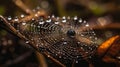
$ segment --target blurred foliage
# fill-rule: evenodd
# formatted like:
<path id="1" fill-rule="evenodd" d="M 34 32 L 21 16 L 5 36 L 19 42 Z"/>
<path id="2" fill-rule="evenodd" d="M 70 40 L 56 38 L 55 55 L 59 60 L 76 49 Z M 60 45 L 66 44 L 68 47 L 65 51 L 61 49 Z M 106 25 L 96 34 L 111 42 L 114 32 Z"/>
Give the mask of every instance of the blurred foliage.
<path id="1" fill-rule="evenodd" d="M 5 7 L 1 6 L 0 7 L 0 15 L 3 15 L 5 12 Z"/>

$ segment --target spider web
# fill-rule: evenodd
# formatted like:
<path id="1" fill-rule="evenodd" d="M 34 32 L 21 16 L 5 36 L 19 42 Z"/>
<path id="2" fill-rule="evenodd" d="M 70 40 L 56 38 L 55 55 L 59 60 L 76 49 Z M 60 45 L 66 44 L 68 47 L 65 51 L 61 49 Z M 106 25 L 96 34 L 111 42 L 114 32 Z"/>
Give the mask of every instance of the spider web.
<path id="1" fill-rule="evenodd" d="M 47 51 L 49 54 L 50 55 L 56 58 L 59 58 L 73 60 L 79 60 L 91 57 L 95 52 L 95 51 L 98 46 L 96 43 L 97 38 L 95 33 L 92 29 L 88 29 L 84 30 L 82 29 L 89 27 L 90 25 L 85 21 L 80 18 L 76 17 L 70 18 L 72 17 L 61 17 L 63 18 L 56 17 L 52 17 L 48 16 L 48 18 L 44 18 L 40 17 L 36 19 L 33 18 L 33 19 L 26 22 L 27 21 L 20 22 L 16 24 L 12 24 L 19 32 L 29 39 L 28 41 L 29 41 L 33 42 L 36 47 L 42 52 Z M 27 44 L 27 41 L 26 42 Z"/>

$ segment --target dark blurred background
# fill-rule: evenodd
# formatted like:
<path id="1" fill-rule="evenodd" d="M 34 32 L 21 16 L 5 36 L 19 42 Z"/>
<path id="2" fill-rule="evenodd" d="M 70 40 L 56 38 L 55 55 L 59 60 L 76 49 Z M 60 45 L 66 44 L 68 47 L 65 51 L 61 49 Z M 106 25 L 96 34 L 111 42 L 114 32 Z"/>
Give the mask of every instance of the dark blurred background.
<path id="1" fill-rule="evenodd" d="M 48 15 L 53 15 L 62 17 L 65 16 L 70 16 L 72 17 L 77 16 L 82 18 L 86 20 L 88 21 L 86 22 L 94 22 L 95 24 L 106 25 L 104 24 L 115 23 L 120 23 L 120 0 L 22 0 L 30 9 L 34 11 L 35 9 L 37 12 L 37 9 L 42 9 L 46 11 Z M 6 31 L 4 29 L 0 28 L 0 67 L 42 67 L 38 58 L 39 58 L 34 50 L 30 49 L 30 46 L 27 46 L 22 40 Z M 20 16 L 22 14 L 28 15 L 25 12 L 17 6 L 16 5 L 12 0 L 0 0 L 0 15 L 7 17 L 11 16 L 12 17 Z M 105 40 L 110 37 L 114 35 L 119 34 L 119 31 L 117 30 L 113 30 L 111 31 L 102 31 L 102 35 L 98 36 L 99 38 L 98 43 L 100 44 Z M 45 58 L 48 67 L 58 67 L 57 64 L 54 63 L 50 60 L 46 58 L 46 60 Z M 98 32 L 98 34 L 101 34 L 101 32 Z"/>

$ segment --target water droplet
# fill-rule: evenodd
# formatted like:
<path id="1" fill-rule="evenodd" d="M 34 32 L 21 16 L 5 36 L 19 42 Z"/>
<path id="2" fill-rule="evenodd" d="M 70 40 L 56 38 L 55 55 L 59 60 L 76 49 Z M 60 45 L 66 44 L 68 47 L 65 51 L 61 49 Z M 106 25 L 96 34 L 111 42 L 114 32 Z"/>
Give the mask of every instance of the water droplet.
<path id="1" fill-rule="evenodd" d="M 62 19 L 66 19 L 65 15 L 64 17 L 63 15 Z"/>
<path id="2" fill-rule="evenodd" d="M 50 16 L 46 17 L 49 18 L 50 18 Z"/>
<path id="3" fill-rule="evenodd" d="M 76 15 L 74 18 L 74 20 L 77 20 L 78 19 Z"/>
<path id="4" fill-rule="evenodd" d="M 75 63 L 78 63 L 78 61 L 75 61 Z"/>
<path id="5" fill-rule="evenodd" d="M 36 17 L 38 17 L 38 14 L 35 14 Z"/>
<path id="6" fill-rule="evenodd" d="M 60 55 L 59 58 L 62 58 Z"/>
<path id="7" fill-rule="evenodd" d="M 36 44 L 36 48 L 37 47 L 40 45 Z"/>
<path id="8" fill-rule="evenodd" d="M 57 20 L 59 20 L 59 17 L 57 17 Z"/>
<path id="9" fill-rule="evenodd" d="M 80 44 L 80 42 L 76 42 L 79 44 Z"/>
<path id="10" fill-rule="evenodd" d="M 22 25 L 26 25 L 25 21 L 23 24 L 22 22 Z"/>
<path id="11" fill-rule="evenodd" d="M 67 19 L 70 19 L 70 16 L 68 16 Z"/>
<path id="12" fill-rule="evenodd" d="M 67 42 L 63 42 L 63 44 L 67 44 Z"/>
<path id="13" fill-rule="evenodd" d="M 84 36 L 82 33 L 81 36 Z"/>
<path id="14" fill-rule="evenodd" d="M 58 20 L 57 22 L 56 20 L 55 24 L 59 24 Z"/>
<path id="15" fill-rule="evenodd" d="M 40 21 L 39 24 L 44 24 L 44 21 Z"/>
<path id="16" fill-rule="evenodd" d="M 86 23 L 86 21 L 83 21 L 83 23 Z"/>
<path id="17" fill-rule="evenodd" d="M 27 43 L 29 43 L 29 41 L 24 42 Z"/>
<path id="18" fill-rule="evenodd" d="M 84 53 L 88 53 L 90 52 L 86 52 Z M 87 46 L 86 45 L 86 47 L 87 47 Z"/>
<path id="19" fill-rule="evenodd" d="M 119 56 L 116 58 L 120 60 L 120 56 Z"/>
<path id="20" fill-rule="evenodd" d="M 95 37 L 95 40 L 97 40 L 97 37 Z"/>
<path id="21" fill-rule="evenodd" d="M 54 14 L 53 16 L 52 14 L 52 18 L 55 18 Z"/>
<path id="22" fill-rule="evenodd" d="M 92 38 L 92 36 L 88 37 L 91 38 Z"/>
<path id="23" fill-rule="evenodd" d="M 54 54 L 57 56 L 59 54 Z"/>
<path id="24" fill-rule="evenodd" d="M 14 21 L 18 21 L 20 19 L 16 18 L 15 17 Z"/>
<path id="25" fill-rule="evenodd" d="M 12 18 L 10 17 L 6 18 L 9 20 L 12 20 Z"/>
<path id="26" fill-rule="evenodd" d="M 24 18 L 24 15 L 22 13 L 21 18 Z"/>
<path id="27" fill-rule="evenodd" d="M 62 22 L 65 23 L 66 21 L 66 19 L 63 19 Z"/>
<path id="28" fill-rule="evenodd" d="M 50 55 L 47 55 L 47 57 L 50 57 Z"/>
<path id="29" fill-rule="evenodd" d="M 36 9 L 31 10 L 34 12 L 36 12 Z"/>
<path id="30" fill-rule="evenodd" d="M 40 26 L 36 26 L 39 28 L 40 28 Z"/>
<path id="31" fill-rule="evenodd" d="M 33 17 L 32 20 L 35 20 Z"/>
<path id="32" fill-rule="evenodd" d="M 63 41 L 65 38 L 62 38 Z"/>
<path id="33" fill-rule="evenodd" d="M 82 19 L 79 19 L 79 23 L 83 22 L 82 21 Z"/>
<path id="34" fill-rule="evenodd" d="M 49 20 L 46 20 L 46 22 L 51 22 L 51 19 L 47 19 Z"/>
<path id="35" fill-rule="evenodd" d="M 89 24 L 84 25 L 87 27 L 89 27 Z"/>
<path id="36" fill-rule="evenodd" d="M 67 21 L 65 16 L 62 17 L 62 22 L 65 23 Z"/>

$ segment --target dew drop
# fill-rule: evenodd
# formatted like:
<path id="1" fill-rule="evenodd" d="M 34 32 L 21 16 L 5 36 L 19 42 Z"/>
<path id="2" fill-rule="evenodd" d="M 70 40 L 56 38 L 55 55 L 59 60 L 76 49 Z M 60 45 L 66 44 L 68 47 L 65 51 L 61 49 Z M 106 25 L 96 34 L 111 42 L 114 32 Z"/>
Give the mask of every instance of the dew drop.
<path id="1" fill-rule="evenodd" d="M 12 20 L 12 18 L 10 17 L 6 18 L 9 20 Z"/>
<path id="2" fill-rule="evenodd" d="M 44 24 L 44 21 L 40 21 L 39 24 Z"/>
<path id="3" fill-rule="evenodd" d="M 97 37 L 95 37 L 95 40 L 97 40 Z"/>
<path id="4" fill-rule="evenodd" d="M 28 41 L 24 42 L 28 44 L 30 42 Z"/>
<path id="5" fill-rule="evenodd" d="M 66 21 L 66 19 L 63 19 L 62 22 L 65 23 Z"/>
<path id="6" fill-rule="evenodd" d="M 21 18 L 24 18 L 24 15 L 22 13 Z"/>
<path id="7" fill-rule="evenodd" d="M 74 18 L 74 20 L 77 20 L 78 19 L 76 15 Z"/>
<path id="8" fill-rule="evenodd" d="M 36 44 L 36 48 L 37 47 L 40 45 Z"/>
<path id="9" fill-rule="evenodd" d="M 54 54 L 57 56 L 59 54 Z"/>
<path id="10" fill-rule="evenodd" d="M 58 20 L 61 18 L 57 17 L 57 21 Z"/>
<path id="11" fill-rule="evenodd" d="M 49 18 L 50 18 L 50 16 L 46 17 Z"/>
<path id="12" fill-rule="evenodd" d="M 65 38 L 62 38 L 63 41 Z"/>
<path id="13" fill-rule="evenodd" d="M 55 24 L 59 24 L 58 20 L 57 22 L 56 20 Z"/>
<path id="14" fill-rule="evenodd" d="M 51 19 L 47 19 L 49 20 L 46 20 L 46 22 L 51 22 Z"/>
<path id="15" fill-rule="evenodd" d="M 119 56 L 116 58 L 120 60 L 120 56 Z"/>
<path id="16" fill-rule="evenodd" d="M 61 56 L 58 57 L 61 58 Z"/>
<path id="17" fill-rule="evenodd" d="M 90 52 L 86 52 L 84 53 L 88 53 Z M 86 47 L 87 47 L 87 46 L 86 45 Z"/>
<path id="18" fill-rule="evenodd" d="M 80 20 L 77 22 L 81 23 L 82 21 L 82 19 L 78 19 Z"/>
<path id="19" fill-rule="evenodd" d="M 38 14 L 35 14 L 36 17 L 38 17 Z"/>
<path id="20" fill-rule="evenodd" d="M 31 40 L 33 40 L 32 38 Z"/>
<path id="21" fill-rule="evenodd" d="M 52 14 L 52 18 L 55 18 L 54 14 L 53 16 Z"/>
<path id="22" fill-rule="evenodd" d="M 65 23 L 67 21 L 65 16 L 62 17 L 62 22 Z"/>
<path id="23" fill-rule="evenodd" d="M 14 21 L 18 21 L 20 19 L 16 18 L 15 17 Z"/>
<path id="24" fill-rule="evenodd" d="M 83 23 L 86 23 L 86 21 L 83 21 Z"/>
<path id="25" fill-rule="evenodd" d="M 84 36 L 82 33 L 81 36 Z"/>
<path id="26" fill-rule="evenodd" d="M 47 55 L 47 57 L 50 57 L 50 55 Z"/>
<path id="27" fill-rule="evenodd" d="M 26 23 L 22 23 L 22 25 L 26 25 Z"/>
<path id="28" fill-rule="evenodd" d="M 40 26 L 36 26 L 39 28 L 40 28 Z"/>
<path id="29" fill-rule="evenodd" d="M 76 42 L 79 44 L 80 44 L 80 42 Z"/>
<path id="30" fill-rule="evenodd" d="M 63 42 L 63 44 L 67 44 L 67 42 Z"/>
<path id="31" fill-rule="evenodd" d="M 92 36 L 88 37 L 91 38 L 92 38 Z"/>
<path id="32" fill-rule="evenodd" d="M 79 58 L 79 56 L 76 57 Z"/>
<path id="33" fill-rule="evenodd" d="M 78 63 L 78 61 L 75 61 L 75 63 Z"/>
<path id="34" fill-rule="evenodd" d="M 64 17 L 63 15 L 62 19 L 66 19 L 65 15 Z"/>
<path id="35" fill-rule="evenodd" d="M 84 25 L 87 27 L 89 27 L 89 24 Z"/>
<path id="36" fill-rule="evenodd" d="M 32 20 L 35 20 L 33 17 Z"/>
<path id="37" fill-rule="evenodd" d="M 68 16 L 67 19 L 70 19 L 70 16 Z"/>

